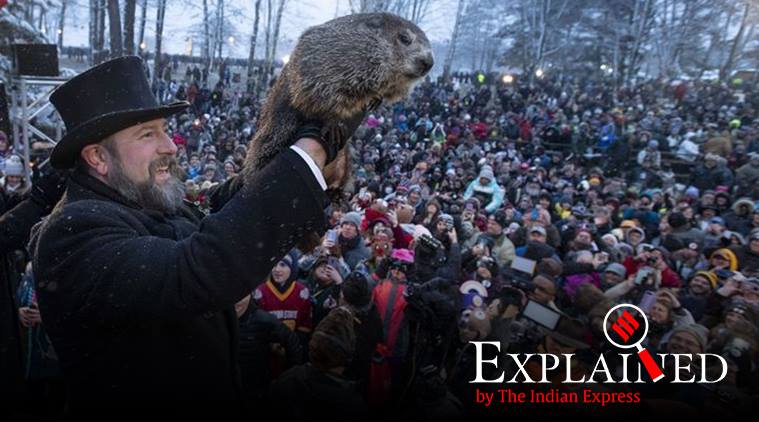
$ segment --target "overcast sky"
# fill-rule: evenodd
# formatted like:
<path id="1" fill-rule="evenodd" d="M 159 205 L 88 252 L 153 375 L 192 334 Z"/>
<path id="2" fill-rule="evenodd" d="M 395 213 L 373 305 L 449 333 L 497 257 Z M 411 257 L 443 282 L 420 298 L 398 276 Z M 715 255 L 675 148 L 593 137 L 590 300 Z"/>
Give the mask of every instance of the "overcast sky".
<path id="1" fill-rule="evenodd" d="M 289 53 L 289 47 L 305 28 L 331 19 L 338 15 L 346 15 L 349 11 L 348 0 L 289 0 L 283 17 L 281 41 L 278 47 L 278 57 Z M 202 2 L 195 0 L 169 0 L 165 18 L 164 35 L 164 50 L 170 53 L 186 53 L 189 45 L 187 39 L 195 34 L 195 41 L 192 54 L 199 55 L 201 46 L 199 42 L 202 31 Z M 238 34 L 233 42 L 228 41 L 224 49 L 232 48 L 232 55 L 236 57 L 247 57 L 249 38 L 252 32 L 255 0 L 227 0 L 227 13 L 234 12 L 232 20 Z M 455 0 L 431 0 L 429 10 L 421 26 L 432 41 L 440 41 L 450 38 L 455 17 Z M 71 3 L 75 12 L 69 15 L 63 44 L 73 46 L 88 46 L 88 26 L 89 22 L 88 1 L 76 0 Z M 148 41 L 148 48 L 152 50 L 155 28 L 155 10 L 149 7 L 146 34 Z M 142 10 L 138 7 L 137 18 L 139 19 Z M 209 4 L 214 5 L 215 1 L 209 0 Z M 263 22 L 259 29 L 263 31 Z M 136 26 L 135 33 L 140 30 Z"/>

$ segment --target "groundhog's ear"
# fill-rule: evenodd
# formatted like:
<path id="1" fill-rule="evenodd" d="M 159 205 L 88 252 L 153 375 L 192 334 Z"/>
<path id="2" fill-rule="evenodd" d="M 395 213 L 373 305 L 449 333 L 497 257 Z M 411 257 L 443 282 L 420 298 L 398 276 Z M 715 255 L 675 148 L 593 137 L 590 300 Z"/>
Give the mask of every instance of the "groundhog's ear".
<path id="1" fill-rule="evenodd" d="M 376 15 L 378 16 L 373 16 L 364 22 L 367 27 L 371 29 L 380 29 L 384 27 L 384 20 L 382 16 L 380 15 Z"/>

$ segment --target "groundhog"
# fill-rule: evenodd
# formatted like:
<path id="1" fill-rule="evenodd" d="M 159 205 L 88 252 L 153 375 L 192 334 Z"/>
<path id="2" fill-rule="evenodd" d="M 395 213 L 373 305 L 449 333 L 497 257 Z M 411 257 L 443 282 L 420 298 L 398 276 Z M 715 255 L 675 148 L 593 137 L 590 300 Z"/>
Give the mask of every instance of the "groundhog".
<path id="1" fill-rule="evenodd" d="M 279 153 L 294 143 L 297 129 L 306 121 L 319 120 L 325 124 L 352 116 L 383 100 L 396 101 L 407 95 L 413 83 L 426 75 L 434 63 L 429 42 L 423 31 L 414 24 L 395 15 L 382 13 L 369 13 L 344 16 L 307 29 L 301 36 L 288 62 L 275 82 L 261 111 L 258 128 L 250 144 L 242 173 L 245 179 L 262 168 Z M 346 145 L 324 172 L 331 189 L 340 189 L 346 183 L 350 165 Z"/>

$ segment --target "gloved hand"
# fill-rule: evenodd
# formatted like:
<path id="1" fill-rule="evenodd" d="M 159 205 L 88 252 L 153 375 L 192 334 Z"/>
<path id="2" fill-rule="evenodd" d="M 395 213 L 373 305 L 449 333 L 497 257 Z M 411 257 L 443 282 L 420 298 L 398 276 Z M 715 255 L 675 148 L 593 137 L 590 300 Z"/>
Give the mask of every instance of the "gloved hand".
<path id="1" fill-rule="evenodd" d="M 342 119 L 329 122 L 324 122 L 314 119 L 307 120 L 295 133 L 294 141 L 304 137 L 308 137 L 318 140 L 324 149 L 327 156 L 325 165 L 327 165 L 336 159 L 339 151 L 344 148 L 348 140 L 354 133 L 365 118 L 369 111 L 373 110 L 380 104 L 381 100 L 374 100 L 365 108 L 346 119 Z"/>
<path id="2" fill-rule="evenodd" d="M 61 198 L 66 188 L 67 182 L 67 173 L 63 171 L 51 170 L 46 174 L 41 174 L 33 183 L 30 193 L 30 199 L 47 209 L 52 209 Z"/>

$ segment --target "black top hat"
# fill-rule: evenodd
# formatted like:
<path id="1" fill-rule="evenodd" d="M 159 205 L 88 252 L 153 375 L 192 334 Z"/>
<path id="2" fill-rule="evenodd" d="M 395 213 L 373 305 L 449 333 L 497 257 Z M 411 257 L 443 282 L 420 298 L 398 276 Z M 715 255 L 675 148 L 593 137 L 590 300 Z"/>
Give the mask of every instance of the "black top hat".
<path id="1" fill-rule="evenodd" d="M 119 131 L 134 125 L 174 114 L 188 108 L 190 103 L 183 101 L 161 106 L 152 93 L 140 58 L 135 56 L 125 56 L 108 61 L 91 68 L 69 80 L 51 93 L 50 100 L 61 116 L 66 126 L 67 132 L 54 148 L 51 155 L 51 164 L 56 168 L 63 169 L 73 167 L 79 153 L 84 146 L 98 142 Z"/>

